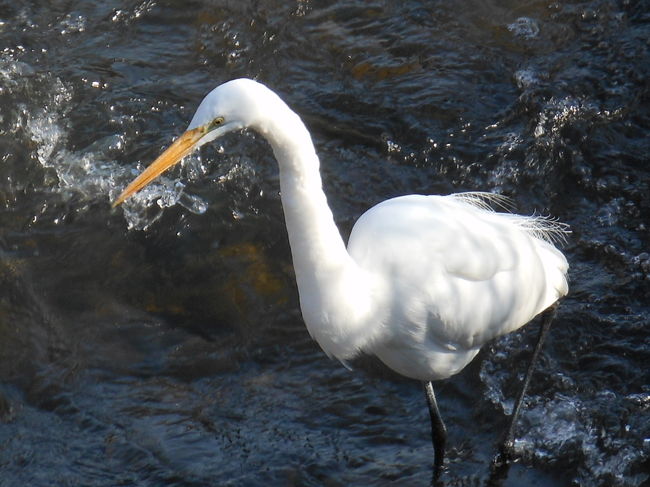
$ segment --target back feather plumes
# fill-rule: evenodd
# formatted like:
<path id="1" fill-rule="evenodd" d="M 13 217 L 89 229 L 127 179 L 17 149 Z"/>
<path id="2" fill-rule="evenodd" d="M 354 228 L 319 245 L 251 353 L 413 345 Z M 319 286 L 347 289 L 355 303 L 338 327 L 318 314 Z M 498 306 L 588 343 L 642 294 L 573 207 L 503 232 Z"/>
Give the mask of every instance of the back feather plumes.
<path id="1" fill-rule="evenodd" d="M 535 238 L 545 241 L 551 244 L 566 243 L 567 237 L 571 232 L 569 225 L 559 221 L 555 218 L 542 215 L 538 215 L 526 216 L 509 213 L 514 210 L 515 205 L 509 197 L 500 194 L 485 192 L 464 192 L 454 194 L 450 196 L 457 200 L 462 201 L 478 208 L 488 211 L 495 211 L 494 206 L 507 211 L 501 215 L 508 218 L 521 229 Z"/>

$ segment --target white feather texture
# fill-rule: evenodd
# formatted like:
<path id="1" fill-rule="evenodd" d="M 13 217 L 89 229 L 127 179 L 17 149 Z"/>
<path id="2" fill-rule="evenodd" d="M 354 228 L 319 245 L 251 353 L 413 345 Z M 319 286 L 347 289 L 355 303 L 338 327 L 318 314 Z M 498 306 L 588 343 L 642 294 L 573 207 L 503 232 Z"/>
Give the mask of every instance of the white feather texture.
<path id="1" fill-rule="evenodd" d="M 492 205 L 510 208 L 508 198 L 488 193 L 465 193 L 442 196 L 408 195 L 379 203 L 361 216 L 353 229 L 346 249 L 322 189 L 318 158 L 309 133 L 300 118 L 271 90 L 252 80 L 234 80 L 216 88 L 201 103 L 188 129 L 203 129 L 219 118 L 219 128 L 204 130 L 198 146 L 232 130 L 249 127 L 259 132 L 270 142 L 279 165 L 282 201 L 298 287 L 302 313 L 310 334 L 327 354 L 344 361 L 363 351 L 375 355 L 399 374 L 425 381 L 444 378 L 459 372 L 488 340 L 521 327 L 568 292 L 566 259 L 553 243 L 563 239 L 569 228 L 549 218 L 494 212 Z"/>

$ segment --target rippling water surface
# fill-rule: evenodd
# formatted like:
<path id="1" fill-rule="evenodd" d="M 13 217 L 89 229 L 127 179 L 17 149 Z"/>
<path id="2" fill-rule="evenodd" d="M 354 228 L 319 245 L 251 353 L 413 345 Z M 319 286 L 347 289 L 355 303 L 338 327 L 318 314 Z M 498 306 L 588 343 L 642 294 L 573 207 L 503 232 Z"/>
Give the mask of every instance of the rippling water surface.
<path id="1" fill-rule="evenodd" d="M 108 202 L 185 127 L 202 96 L 222 81 L 241 76 L 255 77 L 279 92 L 306 121 L 321 157 L 325 188 L 343 235 L 366 208 L 393 195 L 482 189 L 512 196 L 520 212 L 550 214 L 571 225 L 573 232 L 564 248 L 571 265 L 571 294 L 563 301 L 542 358 L 519 429 L 515 463 L 503 486 L 648 486 L 650 466 L 650 345 L 648 340 L 650 279 L 649 94 L 650 4 L 646 1 L 381 1 L 109 1 L 0 2 L 0 485 L 176 486 L 203 485 L 429 485 L 431 456 L 427 409 L 418 384 L 362 369 L 351 372 L 326 357 L 310 339 L 301 321 L 278 190 L 277 168 L 266 142 L 254 134 L 235 134 L 193 156 L 151 188 L 115 211 Z M 483 486 L 537 331 L 534 324 L 489 345 L 464 372 L 438 385 L 440 405 L 450 431 L 448 485 Z"/>

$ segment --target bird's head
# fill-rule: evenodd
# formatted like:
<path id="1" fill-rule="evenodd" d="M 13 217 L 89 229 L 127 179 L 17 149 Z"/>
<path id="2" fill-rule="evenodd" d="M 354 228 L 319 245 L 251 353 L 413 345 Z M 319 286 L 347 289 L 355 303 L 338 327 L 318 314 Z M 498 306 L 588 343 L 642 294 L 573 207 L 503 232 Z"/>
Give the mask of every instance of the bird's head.
<path id="1" fill-rule="evenodd" d="M 113 203 L 113 207 L 119 205 L 132 195 L 143 188 L 161 174 L 197 148 L 220 137 L 229 132 L 247 127 L 254 128 L 263 131 L 262 122 L 265 113 L 273 113 L 273 105 L 278 98 L 273 92 L 258 82 L 248 79 L 237 79 L 222 84 L 209 93 L 200 104 L 186 132 L 184 133 L 131 183 L 127 187 Z"/>

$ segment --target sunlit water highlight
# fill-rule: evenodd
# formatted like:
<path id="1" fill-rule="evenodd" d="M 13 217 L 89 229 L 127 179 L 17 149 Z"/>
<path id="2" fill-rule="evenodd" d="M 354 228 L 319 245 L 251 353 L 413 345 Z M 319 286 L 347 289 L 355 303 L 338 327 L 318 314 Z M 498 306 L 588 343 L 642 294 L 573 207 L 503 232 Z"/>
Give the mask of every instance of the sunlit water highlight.
<path id="1" fill-rule="evenodd" d="M 384 3 L 155 2 L 105 2 L 5 4 L 0 9 L 3 55 L 0 65 L 0 175 L 3 185 L 0 195 L 0 485 L 387 485 L 428 485 L 431 455 L 425 406 L 418 385 L 360 370 L 350 372 L 325 357 L 307 335 L 300 319 L 278 193 L 277 170 L 267 145 L 254 134 L 235 135 L 193 156 L 119 210 L 111 211 L 109 203 L 134 176 L 184 130 L 200 97 L 220 82 L 239 76 L 257 77 L 275 88 L 306 120 L 321 156 L 326 190 L 344 235 L 360 212 L 384 198 L 405 193 L 444 193 L 475 188 L 511 195 L 522 212 L 553 214 L 574 230 L 565 249 L 571 264 L 571 293 L 561 307 L 518 430 L 517 453 L 520 458 L 504 485 L 646 486 L 650 454 L 647 305 L 650 294 L 648 137 L 648 13 L 642 3 L 603 1 L 558 3 L 414 2 L 392 6 Z M 450 429 L 449 485 L 482 485 L 536 334 L 534 325 L 489 346 L 469 369 L 440 386 L 440 403 Z"/>

